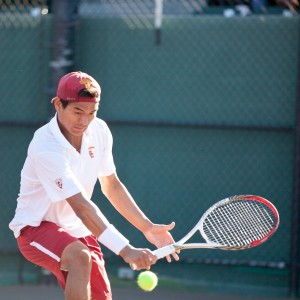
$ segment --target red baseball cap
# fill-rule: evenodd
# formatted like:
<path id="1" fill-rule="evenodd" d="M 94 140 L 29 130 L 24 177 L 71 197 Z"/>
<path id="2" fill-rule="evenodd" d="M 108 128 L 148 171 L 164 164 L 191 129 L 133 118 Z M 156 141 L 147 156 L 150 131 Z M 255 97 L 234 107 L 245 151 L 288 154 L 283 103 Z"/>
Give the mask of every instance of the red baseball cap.
<path id="1" fill-rule="evenodd" d="M 78 70 L 77 72 L 72 72 L 65 75 L 60 79 L 57 90 L 57 95 L 60 99 L 65 100 L 71 102 L 92 102 L 96 103 L 100 101 L 101 88 L 98 83 L 94 78 L 87 74 Z M 79 96 L 79 92 L 82 90 L 87 90 L 92 89 L 94 97 Z"/>

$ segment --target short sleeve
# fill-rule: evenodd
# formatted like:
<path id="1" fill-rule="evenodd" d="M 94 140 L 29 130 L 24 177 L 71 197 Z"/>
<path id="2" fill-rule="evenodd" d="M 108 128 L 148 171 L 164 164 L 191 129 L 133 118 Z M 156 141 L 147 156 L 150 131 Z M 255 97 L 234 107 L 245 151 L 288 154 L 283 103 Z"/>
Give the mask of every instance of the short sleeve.
<path id="1" fill-rule="evenodd" d="M 62 155 L 57 153 L 49 152 L 43 152 L 35 156 L 36 169 L 36 174 L 40 181 L 47 194 L 52 202 L 57 202 L 72 196 L 78 193 L 83 191 L 83 189 L 78 181 L 71 168 L 68 160 Z"/>
<path id="2" fill-rule="evenodd" d="M 103 122 L 105 124 L 105 128 L 103 156 L 101 158 L 101 162 L 98 174 L 98 176 L 107 176 L 111 175 L 115 172 L 116 168 L 114 162 L 112 151 L 113 143 L 113 138 L 110 130 L 107 125 Z"/>

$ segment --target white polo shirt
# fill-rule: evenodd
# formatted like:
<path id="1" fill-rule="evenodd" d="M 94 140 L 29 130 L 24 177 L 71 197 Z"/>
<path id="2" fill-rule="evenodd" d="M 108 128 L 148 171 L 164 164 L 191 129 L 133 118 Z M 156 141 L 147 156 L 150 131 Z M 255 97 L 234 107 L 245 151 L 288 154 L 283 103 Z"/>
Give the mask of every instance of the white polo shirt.
<path id="1" fill-rule="evenodd" d="M 28 149 L 27 157 L 21 173 L 21 184 L 15 216 L 9 225 L 16 238 L 20 235 L 20 230 L 27 225 L 35 226 L 39 226 L 42 221 L 49 221 L 55 223 L 63 228 L 71 235 L 78 238 L 89 235 L 90 232 L 76 215 L 65 199 L 81 192 L 87 199 L 91 199 L 94 187 L 99 176 L 109 176 L 115 172 L 115 167 L 112 152 L 112 145 L 113 141 L 111 133 L 105 122 L 96 117 L 90 124 L 83 136 L 81 149 L 80 153 L 70 144 L 61 132 L 58 126 L 56 115 L 50 122 L 36 131 Z"/>

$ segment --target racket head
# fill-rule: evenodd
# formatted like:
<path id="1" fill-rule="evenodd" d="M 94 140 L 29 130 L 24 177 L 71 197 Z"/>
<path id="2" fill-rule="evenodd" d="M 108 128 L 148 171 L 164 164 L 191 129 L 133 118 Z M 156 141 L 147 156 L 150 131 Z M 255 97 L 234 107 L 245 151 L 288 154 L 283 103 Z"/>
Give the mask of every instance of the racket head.
<path id="1" fill-rule="evenodd" d="M 220 249 L 233 250 L 240 250 L 255 247 L 263 243 L 271 237 L 276 231 L 279 225 L 279 214 L 275 206 L 269 201 L 263 197 L 252 195 L 237 195 L 220 201 L 215 204 L 205 212 L 199 222 L 199 229 L 202 236 L 207 243 L 214 244 Z"/>

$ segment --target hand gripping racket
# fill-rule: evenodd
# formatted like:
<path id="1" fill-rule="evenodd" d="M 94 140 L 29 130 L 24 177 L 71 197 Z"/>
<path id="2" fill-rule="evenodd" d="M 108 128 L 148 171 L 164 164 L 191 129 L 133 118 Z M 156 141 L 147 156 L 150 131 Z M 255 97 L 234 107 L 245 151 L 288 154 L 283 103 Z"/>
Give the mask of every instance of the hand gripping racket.
<path id="1" fill-rule="evenodd" d="M 159 259 L 171 254 L 178 250 L 192 249 L 197 248 L 217 249 L 226 250 L 241 250 L 251 248 L 259 245 L 263 243 L 275 233 L 279 225 L 279 215 L 274 205 L 267 200 L 259 196 L 249 195 L 238 195 L 219 201 L 207 210 L 192 230 L 176 243 L 163 247 L 153 251 L 154 255 Z M 199 230 L 206 243 L 185 243 Z M 134 265 L 130 266 L 135 269 Z"/>

